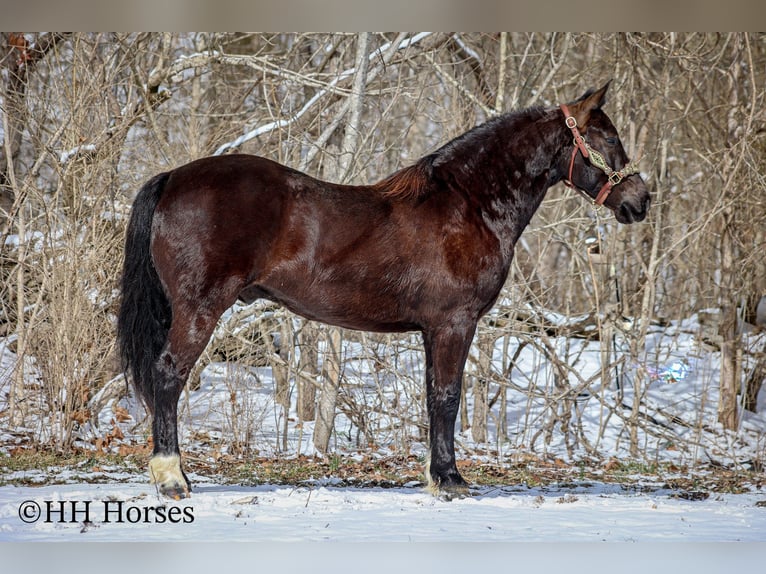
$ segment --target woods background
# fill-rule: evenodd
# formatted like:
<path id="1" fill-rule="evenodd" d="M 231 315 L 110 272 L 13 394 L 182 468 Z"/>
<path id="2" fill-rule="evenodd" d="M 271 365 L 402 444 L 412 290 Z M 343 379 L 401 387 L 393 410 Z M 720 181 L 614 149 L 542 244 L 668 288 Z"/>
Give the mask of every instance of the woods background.
<path id="1" fill-rule="evenodd" d="M 758 411 L 758 396 L 766 371 L 765 349 L 744 336 L 764 322 L 759 302 L 766 293 L 766 110 L 766 34 L 373 33 L 335 34 L 5 34 L 0 35 L 0 337 L 19 360 L 0 367 L 1 424 L 8 433 L 36 443 L 68 449 L 100 408 L 127 392 L 116 362 L 114 328 L 125 226 L 134 194 L 149 176 L 203 156 L 237 151 L 262 155 L 325 179 L 350 183 L 375 182 L 493 115 L 517 108 L 569 101 L 612 78 L 607 108 L 631 157 L 642 156 L 641 167 L 654 199 L 646 223 L 619 227 L 609 213 L 598 214 L 561 185 L 552 189 L 517 247 L 515 261 L 499 305 L 480 325 L 465 377 L 461 425 L 477 443 L 506 439 L 505 399 L 518 342 L 535 349 L 555 366 L 553 378 L 525 388 L 551 402 L 547 418 L 526 430 L 520 443 L 534 444 L 540 433 L 567 432 L 577 419 L 576 397 L 595 381 L 578 379 L 578 367 L 560 359 L 551 338 L 562 334 L 601 341 L 603 366 L 595 387 L 613 388 L 629 369 L 635 408 L 621 410 L 636 458 L 646 455 L 634 431 L 649 424 L 638 408 L 648 384 L 646 338 L 650 326 L 695 317 L 709 353 L 720 353 L 720 369 L 710 373 L 711 383 L 720 389 L 717 425 L 737 436 L 743 413 Z M 189 384 L 198 385 L 200 371 L 210 360 L 272 366 L 275 382 L 274 401 L 303 421 L 314 421 L 314 446 L 323 453 L 332 445 L 334 412 L 343 412 L 354 424 L 358 446 L 373 442 L 368 413 L 383 410 L 403 424 L 387 429 L 391 442 L 402 445 L 425 437 L 424 392 L 418 376 L 383 358 L 376 368 L 402 385 L 402 403 L 368 402 L 346 378 L 341 341 L 355 340 L 374 358 L 382 347 L 394 354 L 419 347 L 418 335 L 386 336 L 339 331 L 298 319 L 266 304 L 236 309 L 222 320 Z M 232 453 L 254 449 L 251 419 L 233 405 L 226 440 Z M 490 357 L 499 340 L 508 349 L 501 369 Z M 572 440 L 571 448 L 597 457 L 598 448 Z M 617 331 L 625 343 L 619 353 L 612 343 Z M 285 432 L 276 440 L 286 447 L 288 416 L 283 417 Z"/>

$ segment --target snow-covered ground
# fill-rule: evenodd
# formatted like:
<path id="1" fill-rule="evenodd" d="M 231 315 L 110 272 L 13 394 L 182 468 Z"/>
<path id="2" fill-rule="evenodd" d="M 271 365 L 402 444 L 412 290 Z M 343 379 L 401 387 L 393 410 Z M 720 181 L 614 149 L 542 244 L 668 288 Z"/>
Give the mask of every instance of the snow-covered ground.
<path id="1" fill-rule="evenodd" d="M 723 494 L 696 501 L 677 498 L 672 491 L 632 492 L 613 485 L 591 485 L 576 487 L 476 489 L 472 496 L 450 500 L 438 499 L 418 488 L 362 488 L 263 486 L 249 488 L 216 484 L 199 484 L 190 498 L 180 501 L 164 501 L 147 484 L 88 484 L 35 487 L 5 487 L 0 490 L 0 540 L 113 541 L 223 541 L 448 542 L 528 542 L 766 541 L 766 493 Z"/>

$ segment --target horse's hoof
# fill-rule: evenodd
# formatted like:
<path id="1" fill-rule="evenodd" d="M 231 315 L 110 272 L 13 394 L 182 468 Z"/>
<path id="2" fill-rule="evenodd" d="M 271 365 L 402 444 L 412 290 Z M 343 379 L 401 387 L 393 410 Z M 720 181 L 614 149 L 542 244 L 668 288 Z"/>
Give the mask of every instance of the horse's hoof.
<path id="1" fill-rule="evenodd" d="M 433 495 L 443 500 L 449 501 L 462 498 L 469 496 L 469 484 L 458 474 L 456 475 L 449 475 L 443 478 L 431 479 L 428 484 L 427 489 Z"/>
<path id="2" fill-rule="evenodd" d="M 446 501 L 451 501 L 457 499 L 463 499 L 470 496 L 469 485 L 464 481 L 460 482 L 449 482 L 445 484 L 441 484 L 438 488 L 438 497 Z"/>
<path id="3" fill-rule="evenodd" d="M 159 488 L 160 493 L 165 496 L 174 500 L 180 500 L 190 497 L 190 491 L 186 485 L 181 485 L 176 483 L 171 485 L 160 485 Z"/>
<path id="4" fill-rule="evenodd" d="M 180 458 L 176 455 L 154 455 L 149 462 L 149 469 L 150 479 L 152 483 L 157 484 L 158 489 L 161 494 L 173 499 L 179 500 L 190 496 L 191 487 L 180 466 Z"/>
<path id="5" fill-rule="evenodd" d="M 437 496 L 438 499 L 446 502 L 450 502 L 454 500 L 460 500 L 465 499 L 471 497 L 467 489 L 465 491 L 459 492 L 445 491 L 441 491 Z"/>

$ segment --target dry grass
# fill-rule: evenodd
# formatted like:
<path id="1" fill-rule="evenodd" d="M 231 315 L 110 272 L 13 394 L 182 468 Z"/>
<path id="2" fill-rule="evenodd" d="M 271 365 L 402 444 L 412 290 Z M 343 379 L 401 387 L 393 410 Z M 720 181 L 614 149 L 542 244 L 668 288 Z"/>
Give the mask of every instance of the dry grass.
<path id="1" fill-rule="evenodd" d="M 571 465 L 559 459 L 548 460 L 530 456 L 523 461 L 505 464 L 469 461 L 458 461 L 459 470 L 469 483 L 477 487 L 493 487 L 523 491 L 528 488 L 548 487 L 554 489 L 586 489 L 606 484 L 620 486 L 627 492 L 673 491 L 676 496 L 691 496 L 695 493 L 742 493 L 766 487 L 766 478 L 761 471 L 732 471 L 711 466 L 692 469 L 669 464 L 649 465 L 626 461 L 609 460 Z M 424 484 L 423 460 L 415 456 L 353 456 L 333 455 L 329 457 L 298 457 L 293 459 L 257 457 L 248 458 L 221 456 L 214 462 L 193 456 L 184 457 L 186 471 L 199 474 L 219 483 L 254 486 L 263 484 L 304 485 L 330 484 L 334 486 L 391 488 Z M 136 453 L 124 456 L 72 448 L 65 453 L 44 449 L 17 449 L 9 455 L 0 456 L 1 484 L 24 485 L 53 484 L 77 480 L 83 482 L 113 482 L 142 480 L 148 453 Z"/>

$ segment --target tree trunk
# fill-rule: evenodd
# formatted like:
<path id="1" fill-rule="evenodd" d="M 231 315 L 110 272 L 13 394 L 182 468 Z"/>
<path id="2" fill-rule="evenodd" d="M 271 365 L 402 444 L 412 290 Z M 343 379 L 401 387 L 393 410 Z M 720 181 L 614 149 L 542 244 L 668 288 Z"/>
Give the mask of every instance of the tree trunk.
<path id="1" fill-rule="evenodd" d="M 488 382 L 490 378 L 494 340 L 492 333 L 486 331 L 479 335 L 477 345 L 479 354 L 477 371 L 473 385 L 473 396 L 474 400 L 471 430 L 473 440 L 478 443 L 485 443 L 487 439 L 488 399 Z"/>
<path id="2" fill-rule="evenodd" d="M 743 408 L 751 412 L 756 413 L 758 396 L 766 376 L 766 344 L 748 377 L 745 386 L 745 394 L 743 402 Z"/>
<path id="3" fill-rule="evenodd" d="M 293 341 L 292 316 L 286 316 L 281 319 L 280 324 L 280 338 L 278 351 L 279 365 L 275 365 L 273 369 L 275 381 L 275 401 L 282 409 L 281 450 L 287 451 L 287 436 L 290 406 L 290 370 Z"/>
<path id="4" fill-rule="evenodd" d="M 363 108 L 365 87 L 367 80 L 369 41 L 370 33 L 365 33 L 358 34 L 357 41 L 357 49 L 355 67 L 355 75 L 350 102 L 350 117 L 346 126 L 340 155 L 338 179 L 342 183 L 347 183 L 351 178 L 353 161 L 358 150 L 359 137 L 361 128 L 361 116 Z"/>
<path id="5" fill-rule="evenodd" d="M 720 380 L 718 411 L 718 420 L 725 429 L 733 430 L 737 429 L 739 420 L 737 405 L 737 397 L 739 390 L 739 371 L 738 350 L 739 346 L 737 330 L 737 307 L 735 302 L 733 285 L 734 277 L 735 248 L 733 233 L 733 213 L 728 208 L 723 215 L 723 229 L 721 235 L 721 276 L 722 280 L 721 307 L 721 319 L 719 329 L 719 334 L 721 338 L 721 357 Z"/>
<path id="6" fill-rule="evenodd" d="M 342 339 L 340 330 L 336 328 L 329 328 L 325 333 L 325 339 L 327 347 L 324 358 L 322 372 L 322 387 L 317 412 L 317 419 L 315 424 L 313 440 L 315 448 L 321 453 L 325 454 L 328 450 L 330 438 L 334 427 L 334 420 L 341 374 L 341 347 Z"/>
<path id="7" fill-rule="evenodd" d="M 277 427 L 276 448 L 284 451 L 287 447 L 287 426 L 290 404 L 290 391 L 289 393 L 291 351 L 293 342 L 292 335 L 291 316 L 283 316 L 278 319 L 279 329 L 279 342 L 272 341 L 272 331 L 269 323 L 261 323 L 261 336 L 268 350 L 268 359 L 275 385 L 275 404 L 282 408 L 280 423 Z"/>
<path id="8" fill-rule="evenodd" d="M 298 369 L 301 375 L 297 380 L 298 397 L 297 406 L 298 417 L 302 421 L 313 421 L 316 417 L 316 388 L 318 377 L 318 356 L 317 349 L 319 338 L 319 331 L 313 323 L 305 321 L 299 335 L 300 356 L 298 365 Z"/>

